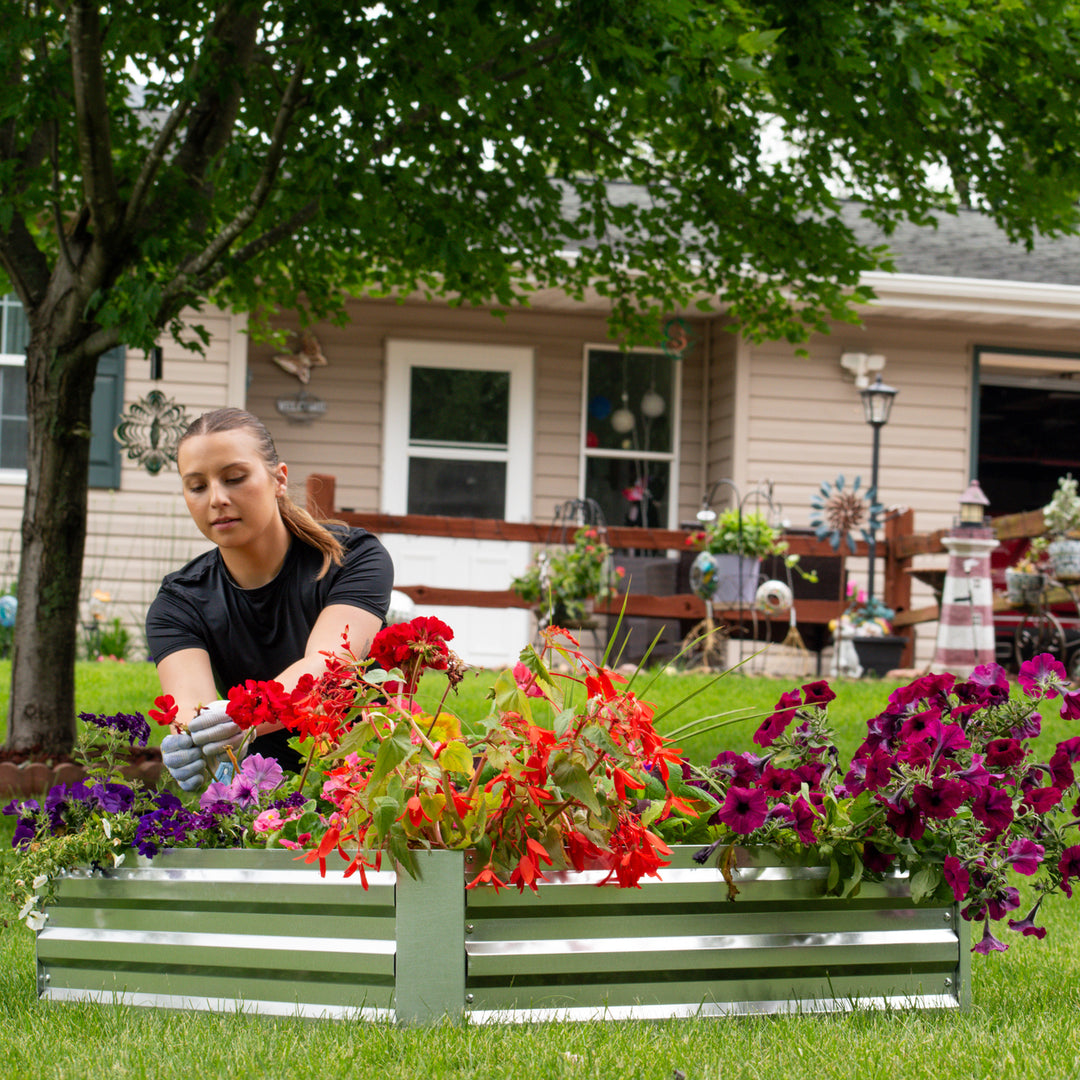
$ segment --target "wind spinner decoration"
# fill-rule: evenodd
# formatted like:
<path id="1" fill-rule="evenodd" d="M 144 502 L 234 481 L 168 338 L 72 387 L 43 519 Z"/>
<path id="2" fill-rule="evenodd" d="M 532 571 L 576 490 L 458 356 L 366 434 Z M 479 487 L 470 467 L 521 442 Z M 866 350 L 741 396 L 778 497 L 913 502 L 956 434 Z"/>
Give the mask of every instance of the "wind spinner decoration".
<path id="1" fill-rule="evenodd" d="M 300 334 L 298 349 L 293 353 L 276 355 L 272 359 L 281 369 L 293 375 L 305 386 L 310 382 L 311 367 L 328 366 L 328 362 L 321 350 L 320 344 L 313 334 L 306 332 Z"/>
<path id="2" fill-rule="evenodd" d="M 851 487 L 845 488 L 845 478 L 840 474 L 832 486 L 827 480 L 820 485 L 819 492 L 812 497 L 810 502 L 816 513 L 811 517 L 810 524 L 819 540 L 828 539 L 833 549 L 838 551 L 842 542 L 846 542 L 851 554 L 855 553 L 855 539 L 852 534 L 860 533 L 867 542 L 871 542 L 871 530 L 881 527 L 880 515 L 885 508 L 877 500 L 876 491 L 871 487 L 860 492 L 861 478 L 856 477 Z"/>

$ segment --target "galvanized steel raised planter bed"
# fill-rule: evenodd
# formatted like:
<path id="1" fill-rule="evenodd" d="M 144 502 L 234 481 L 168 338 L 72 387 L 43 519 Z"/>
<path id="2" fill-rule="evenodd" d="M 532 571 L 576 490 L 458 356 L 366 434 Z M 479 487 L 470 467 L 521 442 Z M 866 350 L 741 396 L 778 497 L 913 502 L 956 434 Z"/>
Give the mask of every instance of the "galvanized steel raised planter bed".
<path id="1" fill-rule="evenodd" d="M 460 852 L 436 852 L 422 858 L 422 881 L 387 871 L 369 875 L 369 890 L 331 870 L 325 878 L 286 851 L 178 850 L 131 862 L 109 875 L 66 877 L 37 942 L 39 992 L 52 1000 L 99 1000 L 168 1007 L 428 1022 L 447 1014 L 475 1021 L 703 1016 L 859 1007 L 966 1008 L 970 983 L 967 927 L 955 904 L 915 907 L 902 877 L 864 886 L 854 901 L 823 897 L 824 867 L 787 865 L 764 851 L 740 851 L 739 898 L 731 903 L 720 871 L 692 863 L 693 848 L 679 848 L 661 880 L 644 878 L 641 889 L 596 888 L 600 873 L 564 873 L 541 885 L 539 894 L 464 888 L 468 866 Z"/>

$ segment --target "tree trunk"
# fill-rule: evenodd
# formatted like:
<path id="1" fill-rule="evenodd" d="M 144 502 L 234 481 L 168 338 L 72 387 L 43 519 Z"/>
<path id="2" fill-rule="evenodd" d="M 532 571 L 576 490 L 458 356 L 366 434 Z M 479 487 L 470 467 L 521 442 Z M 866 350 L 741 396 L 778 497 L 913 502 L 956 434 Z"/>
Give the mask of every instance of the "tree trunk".
<path id="1" fill-rule="evenodd" d="M 73 359 L 73 340 L 61 330 L 62 318 L 41 329 L 33 327 L 27 355 L 28 429 L 27 481 L 22 524 L 22 547 L 18 584 L 18 610 L 14 637 L 7 748 L 47 755 L 70 751 L 75 733 L 74 663 L 76 658 L 79 598 L 86 535 L 91 402 L 98 357 Z"/>

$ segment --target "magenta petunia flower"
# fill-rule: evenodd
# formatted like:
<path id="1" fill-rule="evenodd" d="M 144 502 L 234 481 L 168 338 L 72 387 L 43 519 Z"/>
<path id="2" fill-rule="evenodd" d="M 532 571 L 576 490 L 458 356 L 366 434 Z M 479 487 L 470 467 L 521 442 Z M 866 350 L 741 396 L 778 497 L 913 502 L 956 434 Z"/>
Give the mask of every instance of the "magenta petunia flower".
<path id="1" fill-rule="evenodd" d="M 985 765 L 990 769 L 1008 769 L 1020 763 L 1028 753 L 1016 738 L 998 738 L 990 741 L 986 746 Z"/>
<path id="2" fill-rule="evenodd" d="M 1066 754 L 1069 761 L 1074 762 L 1080 760 L 1080 735 L 1073 738 L 1059 742 L 1056 747 L 1056 751 Z"/>
<path id="3" fill-rule="evenodd" d="M 1044 938 L 1047 932 L 1046 928 L 1036 926 L 1034 921 L 1044 897 L 1040 897 L 1024 919 L 1020 920 L 1009 919 L 1008 925 L 1010 929 L 1022 933 L 1026 936 L 1034 936 L 1040 939 Z"/>
<path id="4" fill-rule="evenodd" d="M 1016 887 L 1009 886 L 1001 889 L 987 898 L 987 911 L 990 918 L 997 921 L 1002 918 L 1010 911 L 1015 910 L 1020 906 L 1019 891 Z"/>
<path id="5" fill-rule="evenodd" d="M 878 790 L 888 785 L 892 778 L 892 769 L 894 765 L 894 758 L 882 749 L 874 752 L 866 763 L 865 770 L 864 786 L 871 790 Z"/>
<path id="6" fill-rule="evenodd" d="M 1062 695 L 1061 718 L 1070 720 L 1080 719 L 1080 689 L 1065 691 Z"/>
<path id="7" fill-rule="evenodd" d="M 791 806 L 795 817 L 795 827 L 798 838 L 804 844 L 817 844 L 817 838 L 813 831 L 813 826 L 818 816 L 810 804 L 800 796 Z"/>
<path id="8" fill-rule="evenodd" d="M 986 955 L 993 951 L 1007 951 L 1008 946 L 994 937 L 990 929 L 990 922 L 987 918 L 984 923 L 984 934 L 982 940 L 971 949 L 970 951 Z"/>
<path id="9" fill-rule="evenodd" d="M 1016 872 L 1026 876 L 1034 875 L 1037 871 L 1045 853 L 1045 848 L 1027 837 L 1017 837 L 1009 847 L 1007 860 Z"/>
<path id="10" fill-rule="evenodd" d="M 1064 791 L 1074 783 L 1075 775 L 1068 753 L 1058 748 L 1049 760 L 1048 767 L 1054 786 Z"/>
<path id="11" fill-rule="evenodd" d="M 949 885 L 957 902 L 961 901 L 967 894 L 970 884 L 970 874 L 957 856 L 950 855 L 945 858 L 943 870 L 946 881 Z"/>
<path id="12" fill-rule="evenodd" d="M 914 741 L 926 739 L 938 739 L 940 735 L 940 728 L 941 708 L 930 708 L 909 717 L 903 722 L 900 733 L 902 739 L 906 741 Z"/>
<path id="13" fill-rule="evenodd" d="M 763 771 L 758 784 L 766 793 L 769 798 L 775 798 L 798 791 L 801 783 L 799 776 L 794 770 L 776 768 L 769 764 Z"/>
<path id="14" fill-rule="evenodd" d="M 921 838 L 925 832 L 925 823 L 918 808 L 902 802 L 897 804 L 886 803 L 886 820 L 888 825 L 899 837 L 917 840 Z"/>
<path id="15" fill-rule="evenodd" d="M 1023 740 L 1037 738 L 1041 732 L 1041 714 L 1037 712 L 1031 712 L 1019 724 L 1010 730 L 1008 734 L 1013 738 Z"/>
<path id="16" fill-rule="evenodd" d="M 835 699 L 836 695 L 826 680 L 820 680 L 802 685 L 803 699 L 807 706 L 816 705 L 823 706 Z"/>
<path id="17" fill-rule="evenodd" d="M 956 692 L 962 701 L 973 703 L 981 707 L 1004 703 L 1009 698 L 1009 681 L 1003 668 L 995 663 L 976 666 L 967 681 L 956 685 Z"/>
<path id="18" fill-rule="evenodd" d="M 939 757 L 943 756 L 948 757 L 953 755 L 956 751 L 970 748 L 970 742 L 962 727 L 957 723 L 948 723 L 940 725 L 940 733 L 938 739 L 936 751 Z"/>
<path id="19" fill-rule="evenodd" d="M 934 779 L 931 785 L 921 784 L 915 785 L 912 794 L 913 801 L 926 816 L 938 820 L 944 820 L 954 817 L 959 807 L 969 795 L 969 790 L 966 784 L 956 780 L 938 777 Z"/>
<path id="20" fill-rule="evenodd" d="M 764 823 L 767 813 L 767 801 L 765 792 L 761 790 L 732 786 L 728 791 L 724 804 L 717 813 L 718 818 L 736 832 L 747 834 L 752 832 Z"/>
<path id="21" fill-rule="evenodd" d="M 983 839 L 991 838 L 1000 834 L 1011 824 L 1014 814 L 1012 797 L 1006 792 L 988 784 L 978 789 L 972 804 L 973 816 L 989 828 Z"/>
<path id="22" fill-rule="evenodd" d="M 212 781 L 202 794 L 200 798 L 200 809 L 204 810 L 219 802 L 225 802 L 230 801 L 229 790 L 229 785 L 218 781 Z"/>
<path id="23" fill-rule="evenodd" d="M 1074 845 L 1064 850 L 1058 864 L 1058 869 L 1062 877 L 1062 889 L 1068 898 L 1072 898 L 1072 891 L 1069 880 L 1080 877 L 1080 845 Z"/>
<path id="24" fill-rule="evenodd" d="M 867 842 L 864 847 L 862 858 L 865 867 L 868 871 L 876 873 L 885 873 L 890 869 L 896 858 L 895 854 L 883 852 L 871 842 Z"/>
<path id="25" fill-rule="evenodd" d="M 1040 815 L 1048 812 L 1060 803 L 1062 796 L 1061 790 L 1053 786 L 1033 789 L 1025 792 L 1023 798 L 1023 803 L 1031 808 Z"/>
<path id="26" fill-rule="evenodd" d="M 1040 654 L 1030 660 L 1022 662 L 1018 676 L 1018 682 L 1029 697 L 1050 699 L 1056 697 L 1068 687 L 1065 667 L 1049 652 Z"/>
<path id="27" fill-rule="evenodd" d="M 799 690 L 792 690 L 782 694 L 772 715 L 763 722 L 753 736 L 753 742 L 763 747 L 768 747 L 783 733 L 794 718 L 797 710 L 801 703 L 801 696 Z"/>

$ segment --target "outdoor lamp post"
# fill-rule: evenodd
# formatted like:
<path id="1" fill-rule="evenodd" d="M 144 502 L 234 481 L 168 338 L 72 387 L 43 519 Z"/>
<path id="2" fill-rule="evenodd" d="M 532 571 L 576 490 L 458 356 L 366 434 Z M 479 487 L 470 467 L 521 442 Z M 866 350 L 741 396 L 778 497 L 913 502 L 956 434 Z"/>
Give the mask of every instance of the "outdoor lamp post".
<path id="1" fill-rule="evenodd" d="M 880 441 L 880 430 L 888 422 L 893 402 L 898 390 L 884 383 L 879 373 L 874 382 L 860 391 L 864 409 L 866 422 L 871 425 L 873 432 L 871 482 L 871 503 L 878 501 L 877 491 Z M 869 528 L 868 553 L 869 559 L 867 581 L 867 603 L 874 599 L 874 583 L 876 552 L 876 527 L 872 518 Z"/>

